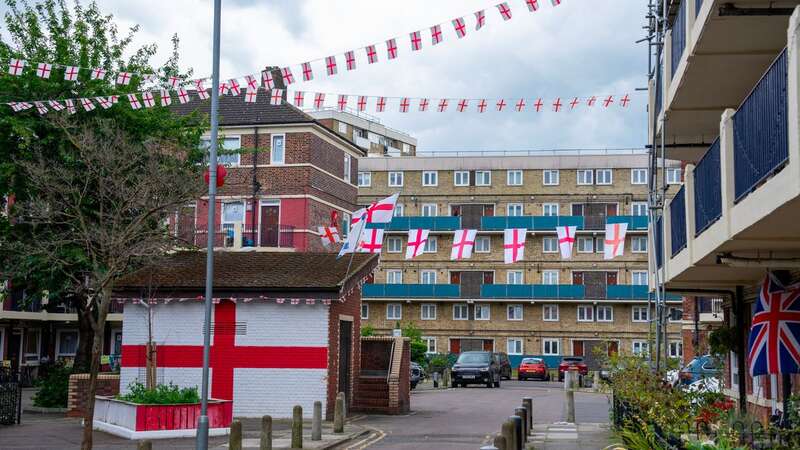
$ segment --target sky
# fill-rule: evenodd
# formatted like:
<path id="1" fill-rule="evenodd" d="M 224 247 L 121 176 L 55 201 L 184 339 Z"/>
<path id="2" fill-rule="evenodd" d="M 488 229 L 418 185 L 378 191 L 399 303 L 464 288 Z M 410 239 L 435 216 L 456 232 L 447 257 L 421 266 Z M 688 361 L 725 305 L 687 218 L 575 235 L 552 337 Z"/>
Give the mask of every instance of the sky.
<path id="1" fill-rule="evenodd" d="M 225 79 L 259 72 L 266 65 L 293 65 L 334 54 L 338 56 L 339 74 L 328 78 L 322 62 L 316 63 L 314 81 L 295 84 L 297 90 L 398 97 L 505 98 L 511 103 L 524 96 L 531 103 L 540 96 L 546 99 L 582 97 L 629 93 L 632 102 L 628 108 L 578 108 L 571 111 L 534 113 L 531 109 L 521 113 L 513 111 L 478 113 L 473 105 L 469 113 L 447 112 L 374 113 L 374 105 L 368 110 L 384 124 L 417 137 L 419 151 L 511 150 L 642 147 L 646 139 L 646 93 L 634 89 L 646 86 L 646 44 L 634 43 L 644 35 L 645 0 L 562 0 L 560 7 L 551 6 L 550 0 L 539 0 L 540 10 L 530 14 L 523 0 L 508 0 L 514 18 L 504 22 L 494 6 L 500 0 L 333 0 L 223 0 L 221 52 L 221 77 Z M 195 75 L 210 75 L 211 67 L 213 3 L 209 0 L 96 0 L 103 12 L 113 14 L 122 28 L 137 24 L 141 27 L 134 44 L 157 43 L 160 51 L 154 62 L 165 61 L 171 49 L 170 38 L 176 32 L 181 41 L 181 66 L 194 68 Z M 362 53 L 357 71 L 343 71 L 344 51 L 377 43 L 380 63 L 368 66 Z M 434 47 L 430 46 L 429 26 L 443 22 L 444 42 Z M 399 57 L 387 62 L 383 41 L 398 36 Z M 422 29 L 423 51 L 411 53 L 408 33 Z M 450 20 L 463 16 L 468 26 L 466 38 L 457 39 Z M 474 11 L 486 9 L 486 26 L 474 32 Z M 389 102 L 389 109 L 397 110 L 397 105 Z M 328 104 L 336 101 L 329 95 Z"/>

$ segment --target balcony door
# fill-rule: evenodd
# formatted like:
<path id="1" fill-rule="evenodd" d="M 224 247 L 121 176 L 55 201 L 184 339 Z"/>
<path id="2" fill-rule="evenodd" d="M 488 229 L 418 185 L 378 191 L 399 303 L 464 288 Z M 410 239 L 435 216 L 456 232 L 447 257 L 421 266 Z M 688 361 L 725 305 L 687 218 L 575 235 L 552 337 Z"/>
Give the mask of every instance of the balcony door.
<path id="1" fill-rule="evenodd" d="M 618 205 L 615 203 L 588 203 L 584 204 L 572 204 L 572 216 L 584 216 L 584 228 L 591 230 L 600 230 L 605 229 L 606 218 L 609 217 L 618 215 Z"/>
<path id="2" fill-rule="evenodd" d="M 280 227 L 279 223 L 280 213 L 280 208 L 278 204 L 261 204 L 260 209 L 260 247 L 279 247 L 280 239 Z"/>
<path id="3" fill-rule="evenodd" d="M 480 288 L 481 284 L 493 284 L 494 280 L 494 273 L 489 271 L 485 272 L 479 271 L 465 271 L 461 272 L 450 272 L 450 283 L 460 285 L 461 298 L 468 298 L 475 299 L 480 298 Z"/>
<path id="4" fill-rule="evenodd" d="M 617 285 L 617 272 L 593 271 L 577 271 L 573 273 L 573 284 L 585 286 L 585 298 L 590 299 L 602 299 L 606 298 L 606 291 L 607 285 Z"/>
<path id="5" fill-rule="evenodd" d="M 462 228 L 471 228 L 478 229 L 481 225 L 481 216 L 494 216 L 494 205 L 490 204 L 460 204 L 456 205 L 451 205 L 451 215 L 457 217 L 461 217 L 461 224 Z"/>

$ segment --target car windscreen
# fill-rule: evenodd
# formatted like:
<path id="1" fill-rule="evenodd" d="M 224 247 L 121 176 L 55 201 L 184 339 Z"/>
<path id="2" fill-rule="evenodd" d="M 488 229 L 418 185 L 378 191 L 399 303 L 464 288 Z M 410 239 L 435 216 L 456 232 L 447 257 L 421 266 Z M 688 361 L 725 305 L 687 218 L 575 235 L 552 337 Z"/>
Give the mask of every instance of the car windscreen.
<path id="1" fill-rule="evenodd" d="M 490 354 L 480 353 L 462 353 L 459 357 L 457 361 L 458 364 L 485 364 L 489 363 L 490 358 Z"/>
<path id="2" fill-rule="evenodd" d="M 533 358 L 526 358 L 528 359 L 523 359 L 521 363 L 524 364 L 539 364 L 543 362 L 541 359 Z"/>
<path id="3" fill-rule="evenodd" d="M 583 362 L 583 359 L 582 358 L 574 357 L 566 357 L 562 359 L 562 362 L 571 363 L 579 363 Z"/>

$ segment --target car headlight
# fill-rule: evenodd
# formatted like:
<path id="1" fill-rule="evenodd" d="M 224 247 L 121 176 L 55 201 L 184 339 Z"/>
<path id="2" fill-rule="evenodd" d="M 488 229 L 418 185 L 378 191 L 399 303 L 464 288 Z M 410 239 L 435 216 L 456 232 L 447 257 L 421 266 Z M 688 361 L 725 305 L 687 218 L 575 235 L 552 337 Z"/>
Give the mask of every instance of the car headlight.
<path id="1" fill-rule="evenodd" d="M 489 371 L 489 367 L 483 367 L 479 369 L 481 372 L 487 372 Z"/>

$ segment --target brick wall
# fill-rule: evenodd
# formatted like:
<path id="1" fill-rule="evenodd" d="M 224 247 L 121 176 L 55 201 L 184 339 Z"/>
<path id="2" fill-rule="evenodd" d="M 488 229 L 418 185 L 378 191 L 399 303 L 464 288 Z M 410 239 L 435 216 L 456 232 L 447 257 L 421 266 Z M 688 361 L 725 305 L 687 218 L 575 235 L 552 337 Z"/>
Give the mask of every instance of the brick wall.
<path id="1" fill-rule="evenodd" d="M 329 326 L 329 349 L 328 382 L 326 416 L 327 420 L 332 420 L 333 416 L 336 395 L 338 394 L 339 378 L 339 352 L 340 320 L 348 320 L 352 317 L 352 327 L 350 381 L 350 387 L 351 395 L 348 399 L 348 411 L 352 403 L 352 399 L 357 395 L 357 379 L 360 373 L 361 355 L 361 347 L 360 343 L 361 325 L 360 313 L 361 303 L 361 288 L 356 288 L 346 297 L 344 302 L 332 302 L 330 307 Z"/>
<path id="2" fill-rule="evenodd" d="M 68 416 L 75 417 L 81 417 L 85 412 L 88 405 L 89 398 L 88 394 L 89 374 L 72 374 L 69 379 L 68 392 Z M 97 380 L 97 387 L 96 394 L 100 396 L 116 396 L 120 391 L 120 375 L 116 374 L 99 374 Z"/>
<path id="3" fill-rule="evenodd" d="M 391 341 L 383 340 L 371 340 L 363 339 L 361 345 L 361 368 L 362 372 L 369 371 L 388 371 L 391 359 Z"/>

